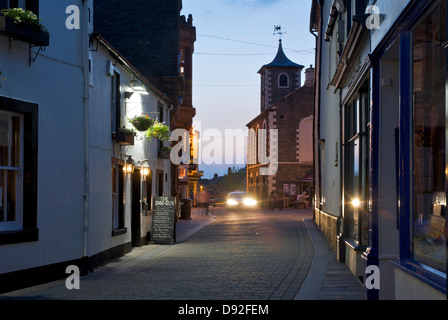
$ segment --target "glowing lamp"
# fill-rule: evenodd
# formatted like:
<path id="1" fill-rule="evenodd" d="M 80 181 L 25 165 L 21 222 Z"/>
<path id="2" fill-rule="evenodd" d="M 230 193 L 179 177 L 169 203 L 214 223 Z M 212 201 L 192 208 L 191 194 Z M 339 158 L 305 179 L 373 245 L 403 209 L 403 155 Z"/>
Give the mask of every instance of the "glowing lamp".
<path id="1" fill-rule="evenodd" d="M 134 171 L 134 162 L 131 156 L 129 156 L 124 167 L 124 171 L 128 174 L 132 174 Z"/>
<path id="2" fill-rule="evenodd" d="M 353 199 L 352 202 L 351 201 L 353 207 L 359 207 L 361 203 L 362 202 L 358 199 Z"/>

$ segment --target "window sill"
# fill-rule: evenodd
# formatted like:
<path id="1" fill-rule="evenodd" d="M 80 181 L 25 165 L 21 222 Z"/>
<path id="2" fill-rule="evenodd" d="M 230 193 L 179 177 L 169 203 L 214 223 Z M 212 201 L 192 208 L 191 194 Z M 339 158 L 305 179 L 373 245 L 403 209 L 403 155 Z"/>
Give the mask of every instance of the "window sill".
<path id="1" fill-rule="evenodd" d="M 26 230 L 14 231 L 0 232 L 0 245 L 5 245 L 19 243 L 38 241 L 38 230 L 37 228 L 35 229 Z"/>
<path id="2" fill-rule="evenodd" d="M 353 250 L 356 251 L 360 251 L 364 252 L 367 248 L 366 246 L 360 246 L 356 240 L 349 238 L 345 239 L 344 238 L 344 242 Z"/>
<path id="3" fill-rule="evenodd" d="M 121 235 L 127 233 L 127 228 L 116 228 L 118 229 L 113 229 L 112 232 L 112 236 L 116 236 Z"/>
<path id="4" fill-rule="evenodd" d="M 434 272 L 424 265 L 410 259 L 402 259 L 398 260 L 390 260 L 390 263 L 399 269 L 428 285 L 437 290 L 447 295 L 446 282 L 446 275 L 443 276 L 442 273 L 434 270 Z"/>
<path id="5" fill-rule="evenodd" d="M 33 26 L 25 24 L 16 24 L 10 17 L 0 16 L 0 34 L 4 34 L 13 39 L 16 39 L 24 41 L 36 46 L 44 47 L 49 45 L 49 33 Z"/>

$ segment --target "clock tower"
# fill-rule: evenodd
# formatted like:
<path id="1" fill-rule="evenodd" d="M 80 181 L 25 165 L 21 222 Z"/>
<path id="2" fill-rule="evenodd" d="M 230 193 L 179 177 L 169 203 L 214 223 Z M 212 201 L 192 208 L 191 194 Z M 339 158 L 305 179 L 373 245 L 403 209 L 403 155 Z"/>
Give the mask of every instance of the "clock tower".
<path id="1" fill-rule="evenodd" d="M 282 45 L 282 39 L 279 40 L 279 45 L 277 54 L 272 62 L 261 67 L 261 68 L 258 72 L 261 76 L 261 112 L 265 111 L 268 108 L 282 98 L 301 87 L 301 72 L 304 66 L 295 63 L 288 59 L 283 50 Z"/>

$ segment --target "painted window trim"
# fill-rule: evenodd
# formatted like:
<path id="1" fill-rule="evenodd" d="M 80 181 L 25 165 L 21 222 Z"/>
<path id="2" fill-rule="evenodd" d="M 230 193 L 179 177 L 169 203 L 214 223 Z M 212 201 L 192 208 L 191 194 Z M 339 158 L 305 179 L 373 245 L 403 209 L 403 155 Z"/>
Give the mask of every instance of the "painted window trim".
<path id="1" fill-rule="evenodd" d="M 39 230 L 37 227 L 37 195 L 38 165 L 37 158 L 38 152 L 38 105 L 36 104 L 10 98 L 0 97 L 0 109 L 8 112 L 19 113 L 23 115 L 24 132 L 23 167 L 24 172 L 23 179 L 23 195 L 22 199 L 23 203 L 22 230 L 0 232 L 0 245 L 38 241 Z"/>
<path id="2" fill-rule="evenodd" d="M 0 232 L 19 231 L 23 229 L 23 174 L 22 174 L 24 170 L 23 166 L 24 144 L 23 146 L 24 136 L 24 116 L 22 113 L 18 113 L 2 110 L 0 110 L 8 116 L 9 128 L 12 132 L 11 121 L 12 123 L 12 117 L 18 117 L 20 125 L 19 128 L 19 134 L 20 138 L 19 143 L 20 148 L 19 153 L 19 157 L 20 161 L 18 166 L 14 166 L 10 163 L 7 165 L 0 168 L 6 172 L 16 172 L 17 174 L 15 181 L 15 201 L 16 199 L 15 216 L 16 216 L 14 221 L 6 221 L 0 222 Z M 12 151 L 12 146 L 8 144 L 8 150 L 9 158 L 11 158 Z M 0 215 L 3 215 L 4 213 L 0 211 Z M 10 159 L 7 161 L 9 162 L 12 160 Z M 8 138 L 11 139 L 11 136 Z M 8 184 L 8 181 L 5 183 Z"/>
<path id="3" fill-rule="evenodd" d="M 425 265 L 411 259 L 400 259 L 398 260 L 388 260 L 392 265 L 397 268 L 428 285 L 433 288 L 447 295 L 446 282 L 446 276 L 441 275 L 439 271 L 433 269 Z"/>

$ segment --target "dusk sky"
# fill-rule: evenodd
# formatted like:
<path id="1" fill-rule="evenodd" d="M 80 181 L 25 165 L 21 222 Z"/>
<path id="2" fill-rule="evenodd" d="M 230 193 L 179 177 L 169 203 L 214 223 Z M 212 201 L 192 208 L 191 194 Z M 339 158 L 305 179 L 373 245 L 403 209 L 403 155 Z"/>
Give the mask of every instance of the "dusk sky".
<path id="1" fill-rule="evenodd" d="M 247 130 L 246 124 L 260 113 L 260 76 L 257 72 L 263 65 L 271 62 L 275 57 L 278 47 L 279 35 L 274 35 L 274 26 L 281 25 L 283 33 L 282 38 L 283 48 L 289 59 L 308 68 L 315 63 L 314 49 L 315 45 L 315 38 L 309 31 L 311 0 L 183 0 L 183 15 L 193 14 L 193 24 L 196 28 L 197 36 L 193 58 L 193 105 L 196 109 L 194 125 L 202 134 L 203 159 L 207 156 L 213 149 L 207 139 L 211 135 L 215 138 L 218 132 L 222 135 L 222 145 L 225 146 L 225 129 L 236 129 Z M 201 163 L 198 168 L 204 172 L 204 178 L 212 178 L 214 173 L 224 174 L 228 167 L 244 168 L 244 164 L 237 161 L 236 153 L 245 151 L 224 149 L 222 153 L 222 165 Z M 236 160 L 232 163 L 225 163 L 225 155 L 233 152 Z M 304 79 L 304 69 L 302 75 L 302 84 Z"/>

